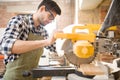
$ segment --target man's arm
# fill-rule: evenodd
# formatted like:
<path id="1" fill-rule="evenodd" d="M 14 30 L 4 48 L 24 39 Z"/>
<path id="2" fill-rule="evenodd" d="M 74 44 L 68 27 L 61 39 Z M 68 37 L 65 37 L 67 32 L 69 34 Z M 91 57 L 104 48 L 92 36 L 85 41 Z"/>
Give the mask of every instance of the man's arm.
<path id="1" fill-rule="evenodd" d="M 50 38 L 45 40 L 28 41 L 18 40 L 16 40 L 12 48 L 12 53 L 15 54 L 13 53 L 17 54 L 15 53 L 19 54 L 27 52 L 33 50 L 37 49 L 41 47 L 47 46 L 51 44 L 55 41 L 55 38 L 53 37 Z"/>

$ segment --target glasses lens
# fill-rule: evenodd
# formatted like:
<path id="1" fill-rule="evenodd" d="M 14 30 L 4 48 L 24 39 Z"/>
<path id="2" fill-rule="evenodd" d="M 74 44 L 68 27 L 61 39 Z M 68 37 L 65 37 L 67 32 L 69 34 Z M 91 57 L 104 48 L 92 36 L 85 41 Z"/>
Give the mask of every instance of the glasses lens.
<path id="1" fill-rule="evenodd" d="M 51 14 L 49 17 L 50 20 L 54 20 L 54 16 Z"/>
<path id="2" fill-rule="evenodd" d="M 48 18 L 50 19 L 48 20 L 54 20 L 54 16 L 50 10 L 50 8 L 49 10 L 46 6 L 47 11 L 49 11 L 50 15 Z"/>

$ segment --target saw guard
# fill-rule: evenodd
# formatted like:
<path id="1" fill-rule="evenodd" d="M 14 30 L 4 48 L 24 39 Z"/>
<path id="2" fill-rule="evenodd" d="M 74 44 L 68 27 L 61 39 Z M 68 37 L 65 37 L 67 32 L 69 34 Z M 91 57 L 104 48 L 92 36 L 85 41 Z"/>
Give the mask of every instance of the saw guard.
<path id="1" fill-rule="evenodd" d="M 88 58 L 92 56 L 93 56 L 94 52 L 94 46 L 90 43 L 87 41 L 78 41 L 74 43 L 73 47 L 73 51 L 75 55 L 81 58 Z"/>
<path id="2" fill-rule="evenodd" d="M 88 58 L 81 58 L 77 56 L 73 53 L 73 42 L 71 40 L 67 39 L 63 42 L 65 43 L 62 45 L 62 50 L 64 50 L 64 54 L 67 60 L 71 63 L 77 66 L 80 66 L 80 64 L 85 64 L 90 63 L 94 60 L 95 56 L 95 55 L 92 56 Z"/>

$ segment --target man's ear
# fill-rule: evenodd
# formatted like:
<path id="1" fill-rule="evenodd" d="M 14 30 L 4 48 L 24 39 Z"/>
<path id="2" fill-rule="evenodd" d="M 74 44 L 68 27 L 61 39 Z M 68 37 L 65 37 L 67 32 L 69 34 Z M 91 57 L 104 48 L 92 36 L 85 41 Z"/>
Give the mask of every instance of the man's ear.
<path id="1" fill-rule="evenodd" d="M 45 6 L 44 5 L 40 7 L 39 10 L 40 12 L 45 11 Z"/>

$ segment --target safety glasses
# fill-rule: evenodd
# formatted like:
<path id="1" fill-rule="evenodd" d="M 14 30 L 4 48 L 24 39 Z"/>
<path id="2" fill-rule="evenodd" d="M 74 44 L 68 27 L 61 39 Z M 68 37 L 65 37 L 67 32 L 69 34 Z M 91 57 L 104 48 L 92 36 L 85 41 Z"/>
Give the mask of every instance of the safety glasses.
<path id="1" fill-rule="evenodd" d="M 54 18 L 55 18 L 50 9 L 46 7 L 47 10 L 50 14 L 49 18 L 48 16 L 49 20 L 54 20 Z"/>

